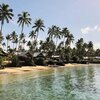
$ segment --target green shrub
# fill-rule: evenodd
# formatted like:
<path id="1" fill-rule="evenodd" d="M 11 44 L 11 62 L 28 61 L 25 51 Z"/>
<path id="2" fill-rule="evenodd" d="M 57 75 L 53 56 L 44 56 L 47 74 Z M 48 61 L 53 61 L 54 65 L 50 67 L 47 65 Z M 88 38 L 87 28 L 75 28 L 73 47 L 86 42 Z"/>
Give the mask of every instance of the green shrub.
<path id="1" fill-rule="evenodd" d="M 79 60 L 78 56 L 73 56 L 72 59 L 74 63 L 80 62 L 79 61 Z"/>
<path id="2" fill-rule="evenodd" d="M 3 61 L 2 57 L 0 57 L 0 65 L 2 65 L 2 61 Z"/>
<path id="3" fill-rule="evenodd" d="M 49 65 L 54 65 L 56 63 L 51 59 L 46 63 Z"/>
<path id="4" fill-rule="evenodd" d="M 66 63 L 70 62 L 71 57 L 70 54 L 67 54 L 65 57 Z"/>
<path id="5" fill-rule="evenodd" d="M 16 67 L 20 67 L 19 62 L 18 56 L 17 55 L 13 55 L 11 59 L 11 63 L 12 61 L 11 66 Z"/>
<path id="6" fill-rule="evenodd" d="M 58 61 L 56 64 L 56 65 L 63 66 L 65 65 L 63 61 Z"/>

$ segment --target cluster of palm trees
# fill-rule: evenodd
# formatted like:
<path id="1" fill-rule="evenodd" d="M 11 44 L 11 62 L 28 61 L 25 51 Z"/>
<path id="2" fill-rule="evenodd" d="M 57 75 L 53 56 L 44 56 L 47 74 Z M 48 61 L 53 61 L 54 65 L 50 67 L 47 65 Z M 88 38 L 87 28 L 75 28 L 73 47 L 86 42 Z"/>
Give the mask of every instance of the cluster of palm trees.
<path id="1" fill-rule="evenodd" d="M 84 58 L 82 57 L 87 57 L 85 56 L 90 57 L 94 57 L 95 55 L 95 50 L 93 49 L 93 45 L 92 41 L 87 42 L 89 43 L 84 42 L 84 40 L 85 39 L 81 38 L 77 40 L 79 41 L 76 42 L 76 53 L 80 60 Z M 75 52 L 75 47 L 74 50 Z"/>
<path id="2" fill-rule="evenodd" d="M 13 31 L 10 35 L 9 33 L 6 37 L 7 43 L 7 50 L 7 52 L 9 47 L 10 49 L 9 45 L 9 41 L 12 41 L 13 45 L 13 50 L 14 48 L 14 44 L 16 44 L 16 48 L 17 48 L 17 44 L 18 44 L 18 48 L 20 48 L 21 44 L 20 46 L 21 43 L 24 44 L 26 43 L 25 36 L 24 32 L 23 34 L 24 27 L 25 25 L 29 26 L 31 24 L 31 20 L 30 15 L 28 12 L 22 12 L 22 14 L 18 14 L 18 21 L 17 22 L 21 28 L 21 34 L 19 35 L 15 33 L 17 32 Z M 3 26 L 5 22 L 5 20 L 8 24 L 11 19 L 12 21 L 13 16 L 14 16 L 12 8 L 11 10 L 8 4 L 4 4 L 4 3 L 0 5 L 0 20 L 1 24 L 0 37 L 0 43 L 2 43 L 2 45 L 5 46 L 6 45 L 4 42 L 3 44 L 2 42 L 4 38 L 3 35 Z M 33 30 L 31 31 L 29 37 L 34 38 L 35 38 L 36 42 L 39 34 L 40 29 L 41 30 L 44 31 L 43 28 L 44 28 L 44 24 L 42 20 L 41 19 L 37 19 L 39 20 L 35 20 L 37 21 L 35 22 L 33 27 L 31 27 L 35 29 L 35 31 Z M 29 45 L 29 42 L 28 43 Z"/>
<path id="3" fill-rule="evenodd" d="M 39 34 L 39 31 L 44 31 L 44 27 L 45 28 L 43 20 L 40 19 L 36 20 L 32 28 L 33 28 L 31 32 L 30 31 L 29 36 L 32 40 L 33 41 L 28 41 L 28 42 L 25 39 L 25 34 L 23 33 L 24 27 L 26 24 L 27 26 L 31 25 L 31 21 L 32 19 L 30 18 L 30 14 L 27 12 L 22 12 L 22 14 L 18 14 L 18 20 L 17 22 L 21 28 L 21 32 L 19 36 L 14 30 L 10 35 L 9 33 L 6 37 L 7 43 L 2 42 L 4 38 L 3 35 L 3 26 L 5 22 L 5 20 L 8 24 L 11 19 L 12 21 L 13 16 L 14 16 L 12 8 L 11 10 L 8 4 L 4 4 L 4 3 L 0 5 L 0 18 L 1 26 L 0 39 L 3 46 L 7 45 L 6 46 L 7 48 L 7 52 L 9 47 L 10 49 L 9 42 L 10 41 L 12 41 L 13 45 L 13 49 L 15 49 L 14 46 L 15 43 L 16 45 L 16 51 L 18 47 L 18 49 L 22 49 L 22 45 L 25 45 L 26 41 L 28 43 L 27 44 L 31 49 L 34 48 L 36 49 L 37 42 Z M 58 26 L 53 25 L 50 29 L 49 27 L 48 33 L 50 40 L 56 39 L 56 43 L 55 43 L 57 47 L 58 39 L 61 39 L 59 38 L 63 37 L 65 42 L 65 38 L 67 37 L 66 44 L 69 45 L 71 45 L 69 44 L 73 41 L 73 37 L 74 38 L 72 34 L 70 34 L 69 30 L 66 28 L 65 27 L 62 31 Z"/>
<path id="4" fill-rule="evenodd" d="M 2 3 L 4 4 L 0 4 L 0 20 L 1 24 L 0 35 L 0 45 L 1 43 L 3 47 L 6 46 L 7 48 L 7 52 L 9 52 L 9 50 L 16 51 L 21 51 L 25 50 L 25 45 L 27 45 L 28 46 L 30 51 L 32 52 L 39 51 L 45 52 L 49 55 L 48 56 L 53 54 L 57 55 L 57 54 L 61 55 L 62 58 L 67 59 L 65 58 L 70 58 L 70 56 L 75 56 L 75 55 L 79 57 L 80 59 L 84 57 L 82 56 L 91 56 L 90 54 L 94 52 L 93 47 L 93 43 L 90 41 L 88 44 L 84 42 L 82 38 L 77 41 L 76 43 L 76 47 L 72 49 L 70 48 L 71 44 L 74 40 L 74 37 L 68 29 L 67 27 L 61 28 L 55 25 L 50 26 L 47 33 L 47 39 L 44 41 L 41 40 L 39 44 L 38 39 L 40 31 L 44 31 L 45 27 L 44 22 L 42 19 L 38 19 L 35 21 L 31 31 L 30 31 L 28 36 L 30 39 L 30 41 L 27 41 L 25 37 L 24 31 L 24 27 L 26 26 L 30 26 L 32 21 L 32 20 L 29 13 L 27 12 L 23 12 L 20 14 L 18 14 L 18 20 L 17 22 L 21 28 L 21 30 L 20 34 L 17 34 L 14 30 L 11 34 L 7 34 L 5 38 L 7 42 L 8 43 L 3 42 L 4 38 L 3 33 L 3 27 L 6 21 L 8 24 L 10 20 L 11 21 L 14 16 L 12 8 L 11 10 L 9 6 L 10 5 Z M 10 47 L 9 42 L 12 42 L 12 48 Z M 87 52 L 88 50 L 88 54 Z"/>

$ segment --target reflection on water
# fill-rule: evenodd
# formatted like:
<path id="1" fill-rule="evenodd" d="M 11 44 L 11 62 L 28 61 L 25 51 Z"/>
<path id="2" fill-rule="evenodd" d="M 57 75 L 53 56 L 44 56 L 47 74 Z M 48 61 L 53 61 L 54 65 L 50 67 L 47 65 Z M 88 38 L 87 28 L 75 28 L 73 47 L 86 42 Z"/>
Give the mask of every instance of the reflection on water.
<path id="1" fill-rule="evenodd" d="M 100 100 L 100 65 L 92 65 L 88 67 L 82 67 L 64 68 L 55 68 L 51 70 L 47 71 L 42 71 L 33 73 L 33 72 L 25 74 L 17 75 L 9 75 L 5 74 L 1 76 L 0 77 L 0 100 Z M 38 78 L 33 78 L 36 77 Z"/>

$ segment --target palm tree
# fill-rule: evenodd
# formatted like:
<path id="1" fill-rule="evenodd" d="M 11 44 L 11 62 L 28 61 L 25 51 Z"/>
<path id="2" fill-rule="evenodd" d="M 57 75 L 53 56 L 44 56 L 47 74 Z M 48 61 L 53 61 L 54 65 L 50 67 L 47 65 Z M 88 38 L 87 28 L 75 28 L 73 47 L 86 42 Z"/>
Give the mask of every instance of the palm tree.
<path id="1" fill-rule="evenodd" d="M 17 36 L 14 42 L 16 45 L 16 50 L 17 52 L 17 48 L 18 40 L 18 36 Z"/>
<path id="2" fill-rule="evenodd" d="M 32 41 L 28 41 L 27 43 L 27 47 L 28 46 L 30 51 L 33 53 L 34 53 L 35 47 L 37 43 L 36 41 L 30 42 Z"/>
<path id="3" fill-rule="evenodd" d="M 27 44 L 27 45 L 30 49 L 31 45 L 31 41 L 28 41 Z"/>
<path id="4" fill-rule="evenodd" d="M 41 30 L 44 31 L 44 27 L 45 28 L 43 20 L 39 19 L 37 20 L 36 20 L 33 27 L 31 28 L 35 28 L 35 32 L 37 33 L 36 38 L 36 42 L 39 34 L 40 29 Z"/>
<path id="5" fill-rule="evenodd" d="M 21 28 L 21 33 L 19 37 L 19 43 L 18 50 L 21 42 L 21 40 L 22 40 L 24 35 L 23 30 L 25 25 L 29 26 L 31 24 L 31 20 L 30 15 L 28 12 L 22 12 L 22 14 L 18 14 L 18 19 L 17 24 L 18 22 L 20 27 L 21 25 L 22 30 Z"/>
<path id="6" fill-rule="evenodd" d="M 58 39 L 62 38 L 61 37 L 61 30 L 60 32 L 61 29 L 60 28 L 56 26 L 54 32 L 53 36 L 54 34 L 54 38 L 56 38 L 56 49 L 57 47 Z"/>
<path id="7" fill-rule="evenodd" d="M 69 33 L 67 35 L 66 45 L 64 46 L 68 46 L 67 47 L 71 45 L 71 41 L 72 43 L 74 41 L 74 37 L 73 34 Z"/>
<path id="8" fill-rule="evenodd" d="M 54 25 L 53 24 L 51 28 L 49 28 L 48 33 L 50 39 L 51 41 L 55 33 L 55 30 L 56 26 Z"/>
<path id="9" fill-rule="evenodd" d="M 68 29 L 64 30 L 66 31 L 64 35 L 64 37 L 67 39 L 63 42 L 65 42 L 64 48 L 63 52 L 64 50 L 64 53 L 62 57 L 65 59 L 67 60 L 65 61 L 70 61 L 72 52 L 71 51 L 71 47 L 70 46 L 73 41 L 74 41 L 74 38 L 73 33 L 72 35 Z"/>
<path id="10" fill-rule="evenodd" d="M 84 42 L 83 38 L 81 38 L 77 40 L 79 41 L 76 42 L 76 53 L 79 58 L 80 61 L 83 60 L 84 52 L 83 54 Z"/>
<path id="11" fill-rule="evenodd" d="M 1 45 L 4 38 L 0 30 L 0 47 L 1 49 Z"/>
<path id="12" fill-rule="evenodd" d="M 95 56 L 100 56 L 100 49 L 96 49 L 95 54 Z"/>
<path id="13" fill-rule="evenodd" d="M 25 34 L 23 33 L 21 33 L 19 37 L 19 39 L 20 41 L 24 39 L 25 38 Z"/>
<path id="14" fill-rule="evenodd" d="M 4 22 L 5 20 L 8 24 L 10 19 L 11 21 L 13 16 L 14 16 L 12 12 L 14 11 L 8 7 L 10 6 L 7 4 L 2 3 L 4 4 L 0 5 L 0 15 L 1 27 L 1 34 L 2 32 L 2 28 L 4 24 Z"/>
<path id="15" fill-rule="evenodd" d="M 78 39 L 78 41 L 76 43 L 77 50 L 78 49 L 82 49 L 83 45 L 84 45 L 84 41 L 83 38 L 82 38 Z"/>
<path id="16" fill-rule="evenodd" d="M 14 44 L 17 37 L 17 35 L 15 31 L 13 31 L 11 35 L 11 37 L 13 44 L 13 50 L 14 48 Z"/>
<path id="17" fill-rule="evenodd" d="M 83 53 L 83 56 L 86 57 L 87 52 L 88 48 L 88 44 L 86 43 L 84 43 L 83 46 L 83 51 L 82 49 Z"/>
<path id="18" fill-rule="evenodd" d="M 58 39 L 62 38 L 61 37 L 61 31 L 59 30 L 62 30 L 58 27 L 54 25 L 50 28 L 49 27 L 48 34 L 50 39 L 52 40 L 52 38 L 56 38 L 56 44 L 55 42 L 56 46 L 56 50 L 57 48 Z"/>
<path id="19" fill-rule="evenodd" d="M 63 48 L 64 49 L 63 45 L 63 41 L 61 41 L 57 47 L 57 54 L 61 54 L 60 55 L 63 56 L 62 54 L 64 53 L 63 50 L 64 52 Z"/>
<path id="20" fill-rule="evenodd" d="M 23 33 L 21 33 L 19 37 L 19 46 L 17 47 L 19 47 L 23 39 L 25 38 L 25 34 Z"/>
<path id="21" fill-rule="evenodd" d="M 7 53 L 8 51 L 8 47 L 10 39 L 11 41 L 11 36 L 9 34 L 6 36 L 7 44 Z"/>
<path id="22" fill-rule="evenodd" d="M 52 55 L 54 52 L 56 46 L 55 45 L 53 41 L 54 40 L 52 40 L 48 37 L 47 36 L 46 41 L 43 42 L 40 47 L 42 51 L 43 50 L 48 56 L 48 57 L 52 56 Z"/>
<path id="23" fill-rule="evenodd" d="M 2 44 L 3 48 L 7 45 L 6 44 L 4 41 Z"/>
<path id="24" fill-rule="evenodd" d="M 33 41 L 34 41 L 36 37 L 36 32 L 35 31 L 31 31 L 29 34 L 29 36 Z M 34 39 L 34 40 L 33 40 L 33 39 Z"/>
<path id="25" fill-rule="evenodd" d="M 90 40 L 87 46 L 88 50 L 88 57 L 90 57 L 94 55 L 93 46 L 92 40 L 91 42 Z"/>
<path id="26" fill-rule="evenodd" d="M 24 38 L 22 41 L 23 47 L 23 51 L 25 48 L 25 43 L 27 42 Z"/>
<path id="27" fill-rule="evenodd" d="M 61 33 L 63 34 L 61 34 L 64 40 L 63 39 L 63 44 L 65 48 L 65 38 L 66 40 L 69 33 L 69 31 L 67 27 L 66 27 L 64 28 L 63 28 Z"/>
<path id="28" fill-rule="evenodd" d="M 88 46 L 89 51 L 91 49 L 93 49 L 93 45 L 92 41 L 89 41 Z"/>
<path id="29" fill-rule="evenodd" d="M 17 24 L 18 22 L 20 27 L 21 26 L 22 30 L 21 28 L 21 33 L 22 35 L 23 31 L 25 25 L 29 26 L 31 24 L 31 20 L 30 15 L 28 12 L 22 12 L 22 14 L 18 14 L 18 19 Z"/>
<path id="30" fill-rule="evenodd" d="M 43 48 L 41 48 L 44 42 L 42 41 L 44 40 L 40 40 L 39 43 L 39 50 L 41 53 L 42 49 Z"/>

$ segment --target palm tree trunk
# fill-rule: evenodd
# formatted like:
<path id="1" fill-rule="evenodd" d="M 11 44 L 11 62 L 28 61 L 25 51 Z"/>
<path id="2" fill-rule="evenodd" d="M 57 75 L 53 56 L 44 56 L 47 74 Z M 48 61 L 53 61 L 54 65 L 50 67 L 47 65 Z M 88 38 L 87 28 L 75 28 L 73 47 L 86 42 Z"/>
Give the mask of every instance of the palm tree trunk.
<path id="1" fill-rule="evenodd" d="M 19 52 L 19 46 L 20 46 L 21 40 L 19 39 L 19 43 L 18 43 L 18 52 Z M 23 33 L 23 28 L 25 27 L 23 25 L 21 30 L 21 33 Z M 19 38 L 21 38 L 19 37 Z"/>
<path id="2" fill-rule="evenodd" d="M 37 32 L 36 41 L 37 41 L 39 33 L 40 32 Z"/>
<path id="3" fill-rule="evenodd" d="M 19 48 L 21 41 L 19 38 L 18 49 L 19 52 Z"/>
<path id="4" fill-rule="evenodd" d="M 1 31 L 0 29 L 1 33 L 0 33 L 2 36 L 2 31 L 3 23 L 1 20 Z M 2 48 L 2 40 L 0 43 L 0 48 Z"/>
<path id="5" fill-rule="evenodd" d="M 2 32 L 3 22 L 1 20 L 1 34 Z"/>
<path id="6" fill-rule="evenodd" d="M 64 42 L 63 47 L 64 45 L 64 51 L 62 51 L 62 56 L 64 60 L 65 56 L 64 58 L 65 52 L 65 47 L 66 49 L 65 40 L 65 36 L 63 42 Z"/>
<path id="7" fill-rule="evenodd" d="M 1 34 L 2 32 L 2 23 L 1 25 Z"/>
<path id="8" fill-rule="evenodd" d="M 17 50 L 17 42 L 16 44 L 16 52 Z"/>
<path id="9" fill-rule="evenodd" d="M 25 44 L 23 44 L 23 51 L 25 47 Z"/>
<path id="10" fill-rule="evenodd" d="M 58 39 L 56 37 L 56 48 L 57 50 L 57 45 Z"/>
<path id="11" fill-rule="evenodd" d="M 21 43 L 20 36 L 19 38 L 18 49 L 19 52 L 20 41 Z M 23 33 L 23 27 L 22 25 L 21 34 Z"/>
<path id="12" fill-rule="evenodd" d="M 7 41 L 7 53 L 8 51 L 8 39 Z"/>
<path id="13" fill-rule="evenodd" d="M 65 49 L 65 36 L 63 41 L 64 45 L 63 45 Z"/>
<path id="14" fill-rule="evenodd" d="M 21 34 L 22 33 L 23 33 L 24 26 L 22 26 Z"/>
<path id="15" fill-rule="evenodd" d="M 56 38 L 56 46 L 54 54 L 55 55 L 57 50 L 57 46 L 58 38 Z"/>
<path id="16" fill-rule="evenodd" d="M 38 42 L 37 41 L 39 33 L 38 31 L 37 34 L 36 39 L 35 39 L 38 44 Z M 36 50 L 36 46 L 35 44 L 35 48 Z"/>
<path id="17" fill-rule="evenodd" d="M 13 44 L 13 51 L 14 49 L 14 42 Z"/>

